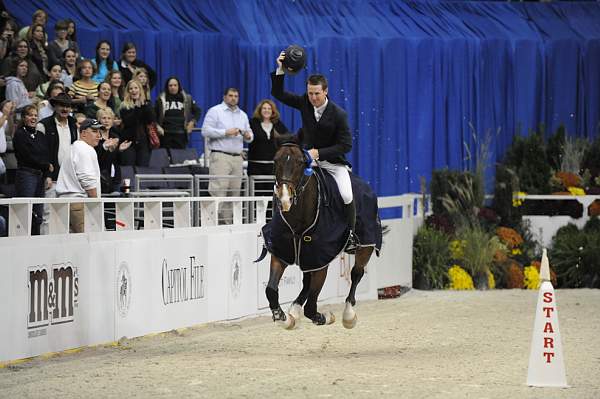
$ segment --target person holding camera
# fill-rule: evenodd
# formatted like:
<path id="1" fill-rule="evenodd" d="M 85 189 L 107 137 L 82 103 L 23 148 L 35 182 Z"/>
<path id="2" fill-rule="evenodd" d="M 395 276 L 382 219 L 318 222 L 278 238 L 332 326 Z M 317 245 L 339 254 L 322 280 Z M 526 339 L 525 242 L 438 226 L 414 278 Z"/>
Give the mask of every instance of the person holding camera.
<path id="1" fill-rule="evenodd" d="M 230 87 L 224 91 L 223 102 L 209 109 L 205 117 L 202 127 L 202 135 L 208 139 L 208 146 L 210 150 L 210 158 L 209 175 L 238 176 L 241 178 L 213 179 L 209 182 L 209 193 L 214 197 L 240 196 L 241 179 L 243 172 L 243 160 L 242 156 L 243 144 L 252 142 L 254 137 L 246 113 L 238 107 L 239 97 L 239 92 L 237 88 Z M 232 221 L 232 203 L 224 203 L 220 217 L 229 225 Z"/>

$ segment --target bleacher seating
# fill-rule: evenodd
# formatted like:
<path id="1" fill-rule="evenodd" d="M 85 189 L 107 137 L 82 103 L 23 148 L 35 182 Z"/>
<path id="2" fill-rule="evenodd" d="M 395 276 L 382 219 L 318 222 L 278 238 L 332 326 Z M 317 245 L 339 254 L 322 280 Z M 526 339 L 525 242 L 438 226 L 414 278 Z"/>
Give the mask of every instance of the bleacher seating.
<path id="1" fill-rule="evenodd" d="M 181 164 L 185 161 L 194 160 L 198 160 L 198 154 L 196 148 L 188 148 L 184 149 L 170 149 L 171 161 L 172 164 Z"/>
<path id="2" fill-rule="evenodd" d="M 163 148 L 154 149 L 151 153 L 149 164 L 150 167 L 160 167 L 158 168 L 167 167 L 171 163 L 167 149 Z"/>

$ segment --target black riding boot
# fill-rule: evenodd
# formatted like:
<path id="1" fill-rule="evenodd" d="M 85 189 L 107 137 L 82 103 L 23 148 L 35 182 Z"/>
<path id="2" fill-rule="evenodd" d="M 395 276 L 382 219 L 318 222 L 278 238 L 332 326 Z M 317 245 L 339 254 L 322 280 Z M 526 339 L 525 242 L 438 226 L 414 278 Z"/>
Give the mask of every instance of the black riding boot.
<path id="1" fill-rule="evenodd" d="M 358 239 L 355 233 L 356 219 L 356 211 L 355 202 L 353 201 L 350 203 L 344 205 L 344 209 L 348 226 L 350 227 L 350 233 L 348 241 L 346 246 L 345 251 L 352 254 L 355 253 L 358 247 L 359 243 Z"/>

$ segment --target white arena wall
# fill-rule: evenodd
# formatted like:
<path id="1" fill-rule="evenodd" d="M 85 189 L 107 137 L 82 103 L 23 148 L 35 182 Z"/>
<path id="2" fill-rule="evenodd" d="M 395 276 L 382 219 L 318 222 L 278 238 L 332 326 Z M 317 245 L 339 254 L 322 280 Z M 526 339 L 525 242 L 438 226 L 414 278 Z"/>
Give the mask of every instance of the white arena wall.
<path id="1" fill-rule="evenodd" d="M 214 199 L 186 198 L 118 199 L 117 217 L 133 220 L 132 203 L 144 203 L 146 230 L 103 231 L 102 225 L 94 227 L 93 221 L 102 220 L 103 203 L 116 200 L 87 200 L 85 205 L 90 222 L 86 222 L 86 234 L 69 234 L 64 232 L 68 222 L 68 200 L 52 200 L 51 232 L 59 233 L 31 237 L 23 227 L 11 226 L 11 236 L 0 240 L 0 289 L 4 300 L 0 302 L 0 363 L 78 347 L 98 344 L 215 321 L 235 319 L 269 312 L 264 292 L 269 274 L 269 257 L 258 263 L 252 263 L 261 252 L 262 240 L 259 233 L 264 219 L 264 207 L 256 223 L 243 224 L 239 216 L 242 202 L 264 203 L 264 197 Z M 385 236 L 381 257 L 373 257 L 357 290 L 357 300 L 377 299 L 377 289 L 393 285 L 412 286 L 412 250 L 413 234 L 422 222 L 415 195 L 380 198 L 381 208 L 400 207 L 404 217 L 382 221 L 390 230 Z M 342 303 L 348 292 L 353 256 L 343 255 L 332 262 L 320 299 L 322 303 Z M 202 208 L 214 212 L 223 201 L 240 203 L 233 225 L 220 225 L 203 215 L 202 227 L 189 227 L 193 202 L 201 203 Z M 280 302 L 289 303 L 301 290 L 302 274 L 297 266 L 289 266 L 280 282 Z M 26 219 L 32 203 L 44 200 L 26 199 L 0 200 L 11 209 L 11 215 Z M 162 229 L 162 202 L 176 203 L 175 228 Z"/>

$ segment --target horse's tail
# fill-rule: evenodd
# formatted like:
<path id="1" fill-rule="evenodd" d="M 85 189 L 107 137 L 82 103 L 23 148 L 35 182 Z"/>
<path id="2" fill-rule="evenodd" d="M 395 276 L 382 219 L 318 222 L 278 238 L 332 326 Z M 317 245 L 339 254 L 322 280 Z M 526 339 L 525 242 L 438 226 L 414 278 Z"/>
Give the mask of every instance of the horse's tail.
<path id="1" fill-rule="evenodd" d="M 263 260 L 266 256 L 268 252 L 268 251 L 266 247 L 267 246 L 263 246 L 261 253 L 259 256 L 253 263 L 257 263 Z"/>

